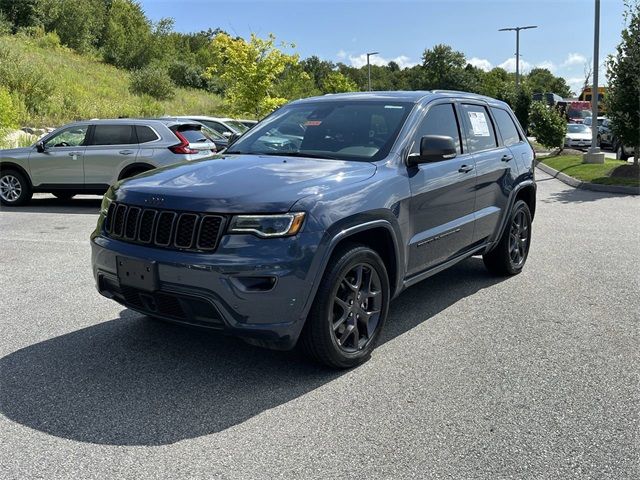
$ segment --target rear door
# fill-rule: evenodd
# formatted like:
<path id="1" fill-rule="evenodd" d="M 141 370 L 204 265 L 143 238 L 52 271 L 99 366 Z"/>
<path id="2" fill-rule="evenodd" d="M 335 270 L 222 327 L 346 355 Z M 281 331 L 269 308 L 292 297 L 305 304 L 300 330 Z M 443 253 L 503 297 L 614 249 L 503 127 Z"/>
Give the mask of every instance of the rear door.
<path id="1" fill-rule="evenodd" d="M 88 125 L 77 125 L 61 129 L 43 142 L 45 149 L 42 153 L 34 149 L 29 158 L 29 165 L 31 173 L 31 178 L 34 186 L 53 184 L 61 187 L 65 185 L 74 186 L 82 186 L 84 181 L 83 157 L 84 157 Z"/>
<path id="2" fill-rule="evenodd" d="M 408 274 L 411 275 L 443 262 L 465 251 L 472 242 L 474 223 L 473 211 L 475 199 L 476 177 L 473 157 L 464 150 L 456 110 L 451 102 L 447 101 L 429 105 L 427 112 L 416 132 L 410 153 L 419 153 L 420 139 L 425 135 L 445 135 L 453 138 L 457 146 L 457 154 L 454 158 L 407 168 L 411 191 L 410 209 L 412 234 L 409 247 L 409 259 Z"/>
<path id="3" fill-rule="evenodd" d="M 477 172 L 477 182 L 475 204 L 475 224 L 474 243 L 482 243 L 495 232 L 506 208 L 510 192 L 513 186 L 517 169 L 513 154 L 509 148 L 505 146 L 497 134 L 494 121 L 486 104 L 480 103 L 461 103 L 459 106 L 463 123 L 467 147 L 474 158 Z"/>
<path id="4" fill-rule="evenodd" d="M 99 124 L 93 125 L 88 144 L 85 153 L 84 165 L 85 173 L 85 184 L 90 185 L 111 185 L 117 178 L 118 174 L 128 164 L 135 162 L 138 155 L 139 147 L 134 127 L 130 124 L 118 123 L 114 124 Z"/>

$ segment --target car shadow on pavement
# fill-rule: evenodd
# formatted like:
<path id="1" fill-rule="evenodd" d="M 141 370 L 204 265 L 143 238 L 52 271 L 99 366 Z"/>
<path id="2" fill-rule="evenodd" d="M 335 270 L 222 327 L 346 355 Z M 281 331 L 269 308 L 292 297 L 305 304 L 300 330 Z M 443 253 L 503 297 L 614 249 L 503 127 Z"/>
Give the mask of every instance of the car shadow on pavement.
<path id="1" fill-rule="evenodd" d="M 99 214 L 102 197 L 96 196 L 88 196 L 81 198 L 76 198 L 65 200 L 58 199 L 52 196 L 48 197 L 34 197 L 27 205 L 16 207 L 0 207 L 4 211 L 8 212 L 31 213 L 49 213 L 72 214 Z"/>
<path id="2" fill-rule="evenodd" d="M 82 442 L 112 445 L 164 445 L 221 431 L 301 396 L 345 374 L 310 363 L 297 352 L 277 352 L 250 346 L 237 339 L 210 332 L 153 321 L 129 310 L 123 310 L 118 319 L 108 321 L 26 347 L 0 359 L 0 412 L 19 424 L 56 436 Z M 489 275 L 478 258 L 472 258 L 409 289 L 392 303 L 382 342 L 387 342 L 428 320 L 457 301 L 503 280 Z"/>
<path id="3" fill-rule="evenodd" d="M 567 187 L 566 189 L 559 191 L 550 193 L 547 198 L 539 200 L 546 203 L 562 203 L 566 204 L 573 203 L 582 203 L 593 202 L 605 199 L 616 198 L 622 198 L 629 197 L 629 194 L 625 194 L 602 192 L 587 190 L 571 187 Z"/>

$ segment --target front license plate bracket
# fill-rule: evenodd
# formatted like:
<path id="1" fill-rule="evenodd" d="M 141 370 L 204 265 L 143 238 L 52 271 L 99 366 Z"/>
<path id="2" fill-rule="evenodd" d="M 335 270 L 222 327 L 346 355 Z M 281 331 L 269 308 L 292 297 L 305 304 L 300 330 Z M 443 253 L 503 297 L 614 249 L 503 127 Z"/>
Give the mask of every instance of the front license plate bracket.
<path id="1" fill-rule="evenodd" d="M 136 288 L 147 291 L 152 292 L 158 289 L 157 263 L 154 261 L 145 261 L 126 257 L 116 256 L 117 266 L 117 272 L 119 283 L 122 285 Z"/>

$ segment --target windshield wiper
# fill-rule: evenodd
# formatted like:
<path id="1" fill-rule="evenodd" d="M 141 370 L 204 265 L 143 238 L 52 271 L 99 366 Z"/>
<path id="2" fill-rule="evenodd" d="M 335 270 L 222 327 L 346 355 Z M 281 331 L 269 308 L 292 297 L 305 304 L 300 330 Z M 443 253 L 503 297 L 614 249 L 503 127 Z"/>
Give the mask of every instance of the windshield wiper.
<path id="1" fill-rule="evenodd" d="M 260 153 L 257 153 L 253 155 L 267 155 L 273 157 L 296 157 L 317 158 L 327 160 L 342 160 L 342 159 L 334 157 L 330 155 L 320 155 L 315 153 L 297 152 L 264 152 Z"/>

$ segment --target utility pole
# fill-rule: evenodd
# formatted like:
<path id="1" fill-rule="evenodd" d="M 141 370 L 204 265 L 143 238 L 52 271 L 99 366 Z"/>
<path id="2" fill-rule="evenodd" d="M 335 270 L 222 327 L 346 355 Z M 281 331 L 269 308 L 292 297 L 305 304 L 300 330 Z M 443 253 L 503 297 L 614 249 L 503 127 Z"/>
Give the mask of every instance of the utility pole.
<path id="1" fill-rule="evenodd" d="M 368 91 L 371 91 L 371 73 L 370 56 L 376 55 L 380 53 L 378 52 L 368 52 L 370 53 L 366 53 L 367 58 L 368 76 Z"/>
<path id="2" fill-rule="evenodd" d="M 592 101 L 592 122 L 591 127 L 592 139 L 591 146 L 587 153 L 583 154 L 583 163 L 604 163 L 604 153 L 601 153 L 600 149 L 597 144 L 598 124 L 598 84 L 599 50 L 599 34 L 600 12 L 600 0 L 595 0 L 594 31 L 593 75 L 592 94 L 591 103 Z"/>
<path id="3" fill-rule="evenodd" d="M 521 30 L 538 28 L 536 26 L 520 26 L 516 27 L 512 27 L 499 29 L 499 31 L 516 31 L 516 89 L 519 85 L 520 70 L 519 67 L 520 52 L 519 46 L 520 42 L 519 39 L 519 35 Z"/>

